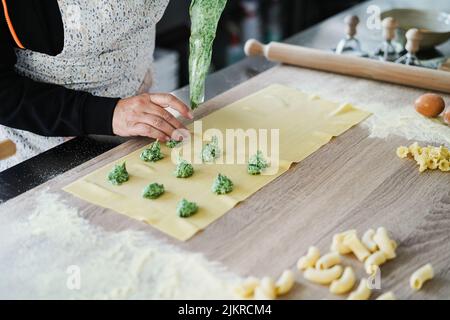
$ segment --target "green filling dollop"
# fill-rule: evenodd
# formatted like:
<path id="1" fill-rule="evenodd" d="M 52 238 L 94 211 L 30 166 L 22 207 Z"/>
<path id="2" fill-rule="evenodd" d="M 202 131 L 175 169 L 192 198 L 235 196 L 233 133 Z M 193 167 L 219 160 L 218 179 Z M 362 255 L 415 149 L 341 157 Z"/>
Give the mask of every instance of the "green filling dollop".
<path id="1" fill-rule="evenodd" d="M 190 217 L 196 213 L 197 213 L 198 209 L 198 207 L 196 203 L 187 201 L 186 199 L 182 199 L 178 204 L 177 207 L 176 212 L 177 210 L 177 215 L 182 218 L 186 218 Z"/>
<path id="2" fill-rule="evenodd" d="M 167 142 L 166 141 L 166 146 L 171 149 L 175 148 L 176 147 L 180 144 L 181 144 L 182 141 L 179 141 L 173 140 L 172 139 L 170 140 Z"/>
<path id="3" fill-rule="evenodd" d="M 252 156 L 249 160 L 247 170 L 250 175 L 258 175 L 262 173 L 262 171 L 268 167 L 268 162 L 264 159 L 262 151 L 258 151 L 257 154 Z"/>
<path id="4" fill-rule="evenodd" d="M 177 178 L 187 178 L 192 176 L 194 172 L 194 168 L 193 167 L 190 163 L 185 160 L 180 160 L 177 165 L 174 173 Z"/>
<path id="5" fill-rule="evenodd" d="M 221 174 L 218 174 L 218 175 L 214 181 L 212 188 L 213 192 L 219 195 L 221 195 L 229 193 L 233 190 L 233 182 L 227 177 Z"/>
<path id="6" fill-rule="evenodd" d="M 221 152 L 219 147 L 218 140 L 217 136 L 213 136 L 210 142 L 205 145 L 202 150 L 202 161 L 205 162 L 212 162 L 216 159 L 220 157 L 220 152 Z"/>
<path id="7" fill-rule="evenodd" d="M 114 185 L 120 185 L 125 182 L 129 181 L 129 175 L 126 168 L 126 164 L 125 162 L 122 164 L 116 165 L 112 171 L 108 174 L 108 181 Z"/>
<path id="8" fill-rule="evenodd" d="M 149 199 L 156 199 L 160 197 L 165 191 L 164 186 L 163 184 L 153 183 L 145 187 L 143 191 L 143 197 Z"/>
<path id="9" fill-rule="evenodd" d="M 155 162 L 160 160 L 164 158 L 164 156 L 161 152 L 161 146 L 159 142 L 160 141 L 155 141 L 155 142 L 151 144 L 149 148 L 144 150 L 141 154 L 140 157 L 143 161 L 148 162 Z"/>

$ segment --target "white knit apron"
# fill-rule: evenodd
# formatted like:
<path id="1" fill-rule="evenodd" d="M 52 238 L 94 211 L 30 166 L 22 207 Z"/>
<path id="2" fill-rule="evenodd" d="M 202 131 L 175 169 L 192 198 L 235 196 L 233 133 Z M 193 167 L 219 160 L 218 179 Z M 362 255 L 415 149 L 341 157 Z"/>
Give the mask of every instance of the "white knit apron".
<path id="1" fill-rule="evenodd" d="M 148 75 L 152 65 L 155 37 L 155 25 L 160 19 L 170 0 L 123 0 L 119 1 L 101 0 L 58 0 L 64 27 L 64 50 L 55 57 L 26 50 L 16 50 L 17 57 L 16 72 L 37 81 L 61 85 L 67 88 L 89 92 L 97 96 L 112 97 L 126 97 L 135 95 L 143 82 L 148 82 Z M 0 161 L 0 172 L 5 169 L 53 147 L 63 142 L 64 138 L 44 137 L 24 131 L 13 129 L 0 125 L 0 140 L 8 138 L 14 141 L 17 145 L 17 154 L 8 160 Z"/>

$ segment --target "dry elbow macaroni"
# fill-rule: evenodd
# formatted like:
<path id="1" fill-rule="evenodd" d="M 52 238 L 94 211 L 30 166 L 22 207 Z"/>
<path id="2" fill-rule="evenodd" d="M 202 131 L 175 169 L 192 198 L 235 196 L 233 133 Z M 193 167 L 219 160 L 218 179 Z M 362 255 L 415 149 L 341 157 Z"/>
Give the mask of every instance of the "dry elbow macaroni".
<path id="1" fill-rule="evenodd" d="M 341 258 L 339 254 L 335 252 L 331 252 L 323 256 L 316 262 L 315 267 L 317 269 L 328 269 L 336 265 L 341 263 Z"/>
<path id="2" fill-rule="evenodd" d="M 411 145 L 408 147 L 410 155 L 411 154 L 414 158 L 417 154 L 418 156 L 421 152 L 421 148 L 422 149 L 416 141 L 415 143 Z"/>
<path id="3" fill-rule="evenodd" d="M 391 239 L 391 244 L 393 249 L 396 250 L 398 246 L 398 245 L 396 241 Z"/>
<path id="4" fill-rule="evenodd" d="M 358 287 L 355 291 L 351 292 L 349 296 L 348 295 L 348 300 L 367 300 L 369 299 L 371 294 L 371 290 L 369 287 L 367 279 L 362 279 Z"/>
<path id="5" fill-rule="evenodd" d="M 321 270 L 310 268 L 304 271 L 304 275 L 303 273 L 305 279 L 315 283 L 326 285 L 330 284 L 333 281 L 339 278 L 342 274 L 343 270 L 342 266 L 338 265 L 337 265 L 329 269 Z"/>
<path id="6" fill-rule="evenodd" d="M 375 234 L 375 231 L 372 229 L 368 229 L 364 234 L 361 239 L 362 242 L 371 253 L 375 252 L 378 250 L 378 246 L 377 245 L 374 241 L 373 238 Z"/>
<path id="7" fill-rule="evenodd" d="M 297 263 L 297 268 L 300 270 L 306 270 L 306 269 L 314 267 L 317 261 L 320 257 L 320 252 L 318 248 L 316 247 L 310 247 L 308 250 L 307 255 L 300 258 Z"/>
<path id="8" fill-rule="evenodd" d="M 442 146 L 440 147 L 435 147 L 431 146 L 425 147 L 420 147 L 417 142 L 408 147 L 403 146 L 398 148 L 396 152 L 398 157 L 402 158 L 406 158 L 411 155 L 419 166 L 419 171 L 423 172 L 427 170 L 435 170 L 439 169 L 443 172 L 450 172 L 450 153 L 448 149 Z"/>
<path id="9" fill-rule="evenodd" d="M 267 295 L 265 291 L 260 287 L 258 286 L 259 287 L 255 288 L 253 299 L 256 300 L 274 300 L 275 298 L 275 296 L 271 296 Z"/>
<path id="10" fill-rule="evenodd" d="M 396 257 L 396 253 L 395 252 L 396 248 L 396 244 L 389 238 L 386 228 L 381 227 L 377 229 L 376 233 L 373 238 L 375 242 L 381 251 L 385 254 L 387 259 L 390 260 Z"/>
<path id="11" fill-rule="evenodd" d="M 272 300 L 276 298 L 276 287 L 275 283 L 273 279 L 269 277 L 264 277 L 260 282 L 260 283 L 255 289 L 254 294 L 254 298 L 257 300 Z"/>
<path id="12" fill-rule="evenodd" d="M 294 273 L 290 270 L 285 270 L 277 281 L 275 285 L 276 289 L 276 295 L 278 296 L 286 294 L 292 289 L 295 283 L 295 278 Z"/>
<path id="13" fill-rule="evenodd" d="M 397 300 L 394 294 L 390 290 L 390 292 L 385 293 L 379 296 L 376 300 Z"/>
<path id="14" fill-rule="evenodd" d="M 365 260 L 364 264 L 366 273 L 370 275 L 373 275 L 378 269 L 381 265 L 385 263 L 387 259 L 385 253 L 381 251 L 377 251 L 371 255 Z"/>
<path id="15" fill-rule="evenodd" d="M 334 235 L 332 242 L 331 248 L 331 252 L 332 251 L 336 252 L 342 255 L 345 255 L 351 253 L 351 249 L 348 247 L 344 245 L 344 238 L 348 235 L 352 234 L 356 234 L 356 230 L 350 230 Z"/>
<path id="16" fill-rule="evenodd" d="M 396 152 L 398 157 L 404 159 L 402 158 L 407 158 L 410 153 L 410 151 L 408 147 L 402 146 L 398 148 Z"/>
<path id="17" fill-rule="evenodd" d="M 356 234 L 356 233 L 345 235 L 343 243 L 346 247 L 350 248 L 352 253 L 356 256 L 359 261 L 363 262 L 370 254 L 369 250 L 364 246 L 358 238 Z"/>
<path id="18" fill-rule="evenodd" d="M 422 267 L 413 273 L 410 279 L 410 284 L 411 288 L 417 291 L 419 291 L 422 287 L 425 282 L 432 279 L 434 276 L 434 272 L 433 268 L 431 264 L 426 264 L 426 265 Z"/>
<path id="19" fill-rule="evenodd" d="M 234 294 L 239 298 L 244 299 L 248 299 L 253 298 L 257 300 L 271 300 L 276 298 L 276 296 L 281 295 L 287 294 L 293 287 L 295 283 L 295 278 L 294 273 L 290 270 L 285 270 L 275 284 L 273 279 L 269 277 L 265 277 L 261 280 L 254 277 L 250 277 L 246 279 L 241 283 L 234 287 Z"/>
<path id="20" fill-rule="evenodd" d="M 348 292 L 353 288 L 356 281 L 356 277 L 354 272 L 352 268 L 350 267 L 346 267 L 342 275 L 339 279 L 332 281 L 331 285 L 330 286 L 330 292 L 334 294 L 344 294 Z"/>
<path id="21" fill-rule="evenodd" d="M 298 270 L 304 270 L 303 275 L 305 279 L 311 282 L 323 285 L 330 285 L 329 290 L 332 294 L 342 295 L 351 291 L 357 281 L 356 275 L 352 267 L 348 266 L 344 269 L 341 265 L 341 254 L 353 253 L 359 261 L 364 262 L 364 267 L 367 274 L 372 275 L 387 261 L 396 257 L 397 243 L 389 237 L 387 230 L 383 227 L 379 227 L 376 231 L 370 229 L 365 232 L 361 241 L 358 237 L 356 230 L 350 230 L 333 236 L 332 251 L 321 257 L 319 249 L 313 246 L 309 248 L 307 254 L 298 260 L 297 264 Z M 270 277 L 266 277 L 261 280 L 250 276 L 241 284 L 235 288 L 235 293 L 242 298 L 253 298 L 259 300 L 274 299 L 278 296 L 287 294 L 295 284 L 295 274 L 290 270 L 285 270 L 276 282 Z M 410 287 L 417 291 L 421 289 L 424 283 L 434 277 L 434 272 L 430 263 L 414 272 L 410 278 Z M 372 294 L 372 290 L 367 279 L 362 279 L 357 288 L 348 295 L 348 300 L 368 300 Z M 378 296 L 377 300 L 396 300 L 395 296 L 391 291 Z M 412 145 L 407 151 L 414 150 L 417 146 Z"/>
<path id="22" fill-rule="evenodd" d="M 256 288 L 257 287 L 258 287 L 260 283 L 259 279 L 258 279 L 254 277 L 250 277 L 246 279 L 241 284 L 237 285 L 234 289 L 234 293 L 240 298 L 246 299 L 252 297 Z"/>
<path id="23" fill-rule="evenodd" d="M 449 172 L 450 170 L 450 161 L 448 160 L 441 160 L 439 163 L 439 169 L 443 172 Z"/>

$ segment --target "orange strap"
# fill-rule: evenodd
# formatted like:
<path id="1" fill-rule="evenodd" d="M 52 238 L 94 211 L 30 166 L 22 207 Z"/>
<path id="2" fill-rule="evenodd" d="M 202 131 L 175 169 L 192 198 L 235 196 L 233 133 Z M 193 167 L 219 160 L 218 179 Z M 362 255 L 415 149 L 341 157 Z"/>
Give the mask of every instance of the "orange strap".
<path id="1" fill-rule="evenodd" d="M 13 38 L 17 46 L 22 49 L 26 49 L 25 48 L 18 37 L 13 26 L 9 16 L 6 0 L 2 0 L 3 7 L 6 20 L 8 27 Z"/>

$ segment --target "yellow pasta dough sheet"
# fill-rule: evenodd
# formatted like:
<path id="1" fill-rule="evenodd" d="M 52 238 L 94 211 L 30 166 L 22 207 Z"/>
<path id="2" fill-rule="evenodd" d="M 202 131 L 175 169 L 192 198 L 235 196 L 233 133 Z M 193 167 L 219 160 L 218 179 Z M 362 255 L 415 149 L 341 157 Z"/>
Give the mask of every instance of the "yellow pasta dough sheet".
<path id="1" fill-rule="evenodd" d="M 185 159 L 193 163 L 195 172 L 192 177 L 185 179 L 176 178 L 173 173 L 176 167 L 170 156 L 182 147 L 171 150 L 161 143 L 164 159 L 154 163 L 148 163 L 140 160 L 140 154 L 145 148 L 136 151 L 84 177 L 64 188 L 64 190 L 84 200 L 139 220 L 144 221 L 161 231 L 179 240 L 186 241 L 199 231 L 205 228 L 232 208 L 287 171 L 292 163 L 301 161 L 330 141 L 333 137 L 338 136 L 368 117 L 369 113 L 359 110 L 348 104 L 339 104 L 323 100 L 282 85 L 273 85 L 221 109 L 201 119 L 202 132 L 200 139 L 211 129 L 218 130 L 226 137 L 226 130 L 239 129 L 249 132 L 267 132 L 266 147 L 262 146 L 261 138 L 258 142 L 258 149 L 266 148 L 267 154 L 274 150 L 278 150 L 279 158 L 277 169 L 269 168 L 272 174 L 252 176 L 247 173 L 247 166 L 244 161 L 237 162 L 238 154 L 246 159 L 253 154 L 250 147 L 238 148 L 237 139 L 233 149 L 227 148 L 229 141 L 220 146 L 223 154 L 219 162 L 211 164 L 198 161 L 201 155 L 193 151 L 191 158 Z M 131 180 L 119 186 L 114 186 L 107 181 L 107 176 L 114 166 L 125 161 Z M 213 182 L 218 173 L 224 174 L 234 182 L 234 190 L 226 195 L 216 195 L 211 190 Z M 181 218 L 176 215 L 177 203 L 183 198 L 198 203 L 199 211 L 190 218 Z M 142 197 L 143 188 L 153 182 L 164 184 L 166 192 L 157 200 L 149 200 Z M 228 149 L 233 150 L 236 161 L 226 161 Z M 200 123 L 196 123 L 189 126 L 191 132 Z M 278 139 L 273 138 L 272 132 L 278 132 Z M 195 131 L 192 138 L 198 137 L 199 133 Z"/>

